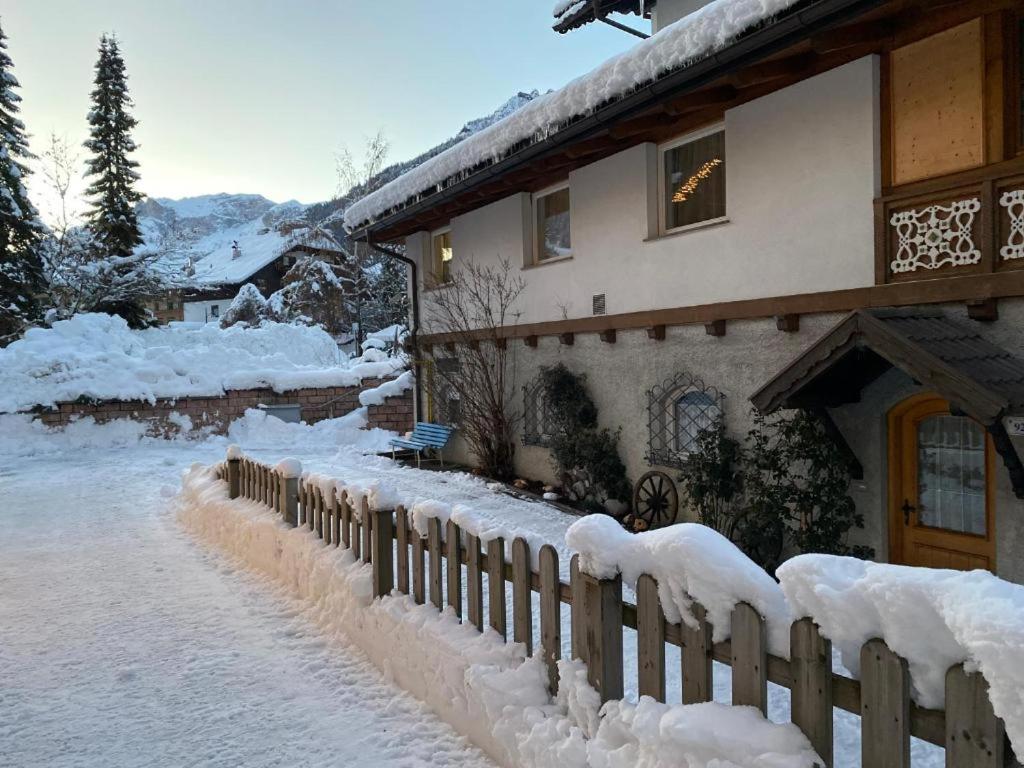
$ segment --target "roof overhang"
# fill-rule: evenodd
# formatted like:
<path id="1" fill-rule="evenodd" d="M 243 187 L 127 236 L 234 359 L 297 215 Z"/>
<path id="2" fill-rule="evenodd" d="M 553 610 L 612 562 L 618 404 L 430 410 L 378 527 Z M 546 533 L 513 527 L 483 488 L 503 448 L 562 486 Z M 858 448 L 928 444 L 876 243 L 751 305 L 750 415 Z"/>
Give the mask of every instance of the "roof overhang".
<path id="1" fill-rule="evenodd" d="M 822 412 L 829 408 L 857 402 L 864 388 L 893 367 L 950 402 L 951 410 L 973 418 L 987 428 L 1009 472 L 1016 496 L 1024 499 L 1024 466 L 1004 424 L 1004 417 L 1021 410 L 1021 393 L 1024 388 L 1024 362 L 983 338 L 976 330 L 955 323 L 938 310 L 919 308 L 908 310 L 856 310 L 843 320 L 753 394 L 750 401 L 762 413 L 794 408 Z"/>
<path id="2" fill-rule="evenodd" d="M 655 4 L 655 0 L 592 0 L 560 15 L 552 26 L 553 30 L 562 34 L 597 20 L 601 20 L 611 13 L 632 14 L 647 16 Z"/>
<path id="3" fill-rule="evenodd" d="M 421 194 L 369 223 L 360 224 L 349 233 L 353 239 L 384 243 L 433 226 L 425 219 L 441 219 L 454 204 L 468 211 L 531 186 L 530 179 L 544 180 L 553 172 L 564 175 L 570 170 L 650 139 L 633 133 L 621 140 L 607 140 L 609 129 L 632 119 L 646 117 L 666 103 L 676 101 L 731 74 L 736 73 L 806 42 L 810 36 L 844 24 L 891 2 L 887 0 L 810 0 L 800 3 L 718 51 L 664 75 L 628 95 L 608 103 L 541 139 L 515 149 L 497 160 L 460 174 L 440 185 L 440 191 Z M 840 55 L 805 53 L 821 60 L 825 69 L 851 59 L 868 53 L 859 38 L 858 45 L 846 44 Z M 587 141 L 599 143 L 595 152 L 573 153 Z M 752 98 L 770 92 L 764 85 L 749 89 Z M 494 190 L 495 184 L 508 179 L 514 180 L 506 188 Z M 558 155 L 575 155 L 567 164 Z M 814 66 L 806 67 L 809 74 L 815 74 Z"/>

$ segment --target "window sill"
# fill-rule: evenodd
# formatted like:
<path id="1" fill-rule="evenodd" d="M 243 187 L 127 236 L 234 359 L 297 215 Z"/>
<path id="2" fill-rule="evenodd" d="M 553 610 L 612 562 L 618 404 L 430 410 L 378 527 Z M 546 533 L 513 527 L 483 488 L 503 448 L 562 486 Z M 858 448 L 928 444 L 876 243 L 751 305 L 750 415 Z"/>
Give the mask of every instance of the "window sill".
<path id="1" fill-rule="evenodd" d="M 718 226 L 729 223 L 731 219 L 727 216 L 711 219 L 671 230 L 652 237 L 645 238 L 642 242 L 652 242 L 671 238 L 688 234 L 692 232 Z"/>
<path id="2" fill-rule="evenodd" d="M 531 263 L 523 266 L 522 269 L 525 270 L 533 269 L 563 262 L 569 261 L 573 259 L 573 255 L 568 255 L 544 260 Z"/>

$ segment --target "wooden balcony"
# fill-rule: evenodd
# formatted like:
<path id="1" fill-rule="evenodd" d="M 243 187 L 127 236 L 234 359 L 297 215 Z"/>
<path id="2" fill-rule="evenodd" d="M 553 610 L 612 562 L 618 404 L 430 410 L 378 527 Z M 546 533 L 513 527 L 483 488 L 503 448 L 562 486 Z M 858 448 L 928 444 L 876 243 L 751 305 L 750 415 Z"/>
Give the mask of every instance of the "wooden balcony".
<path id="1" fill-rule="evenodd" d="M 875 201 L 876 284 L 882 284 L 993 273 L 1024 269 L 1024 158 L 1017 159 L 891 188 Z"/>

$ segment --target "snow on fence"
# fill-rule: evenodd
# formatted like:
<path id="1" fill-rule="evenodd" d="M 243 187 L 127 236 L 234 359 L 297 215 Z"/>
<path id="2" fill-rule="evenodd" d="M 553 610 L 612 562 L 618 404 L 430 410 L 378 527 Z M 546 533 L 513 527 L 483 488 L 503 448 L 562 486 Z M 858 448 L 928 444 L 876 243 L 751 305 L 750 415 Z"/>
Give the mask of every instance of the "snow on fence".
<path id="1" fill-rule="evenodd" d="M 485 542 L 453 521 L 428 517 L 425 537 L 411 525 L 406 508 L 372 509 L 364 495 L 357 504 L 346 492 L 326 494 L 316 482 L 304 482 L 298 462 L 287 460 L 274 467 L 250 459 L 235 448 L 215 471 L 228 484 L 229 496 L 260 502 L 275 510 L 289 526 L 306 526 L 327 544 L 351 549 L 356 558 L 372 565 L 373 596 L 382 597 L 396 589 L 422 604 L 430 601 L 439 611 L 449 605 L 461 619 L 483 632 L 485 623 L 502 637 L 525 645 L 528 656 L 540 655 L 548 670 L 551 693 L 556 691 L 562 644 L 561 605 L 571 607 L 571 654 L 586 663 L 589 682 L 604 702 L 624 697 L 623 628 L 637 630 L 638 693 L 665 702 L 667 648 L 681 651 L 682 695 L 684 705 L 713 700 L 713 661 L 732 667 L 732 704 L 754 706 L 767 716 L 769 682 L 790 689 L 792 722 L 799 727 L 828 766 L 833 764 L 833 706 L 862 717 L 862 764 L 874 768 L 909 768 L 911 735 L 946 749 L 946 765 L 967 768 L 1017 766 L 1001 720 L 994 713 L 984 676 L 959 664 L 949 668 L 945 680 L 945 710 L 925 709 L 912 701 L 908 663 L 880 640 L 874 638 L 862 646 L 860 681 L 833 672 L 831 643 L 809 617 L 790 624 L 788 659 L 770 653 L 766 621 L 751 604 L 738 603 L 732 612 L 729 639 L 716 643 L 706 609 L 697 602 L 690 603 L 696 626 L 666 621 L 655 579 L 647 573 L 637 579 L 636 605 L 622 600 L 622 575 L 602 579 L 581 571 L 577 554 L 571 558 L 569 583 L 561 582 L 557 550 L 547 543 L 533 557 L 528 540 L 516 536 L 508 550 L 500 537 Z M 506 627 L 506 581 L 512 584 L 512 628 Z M 535 616 L 530 592 L 539 593 L 539 616 Z M 540 646 L 533 648 L 534 629 L 539 618 Z M 488 610 L 484 615 L 484 574 L 487 578 Z"/>

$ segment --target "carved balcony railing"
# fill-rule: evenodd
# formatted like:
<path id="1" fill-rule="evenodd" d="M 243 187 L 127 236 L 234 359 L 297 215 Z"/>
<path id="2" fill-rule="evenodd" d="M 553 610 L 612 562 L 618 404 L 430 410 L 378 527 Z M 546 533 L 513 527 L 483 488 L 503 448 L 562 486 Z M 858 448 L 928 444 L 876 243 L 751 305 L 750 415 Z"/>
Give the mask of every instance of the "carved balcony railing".
<path id="1" fill-rule="evenodd" d="M 878 284 L 943 277 L 989 273 L 1024 268 L 1024 157 L 942 177 L 901 186 L 875 200 L 876 260 L 876 280 Z"/>

